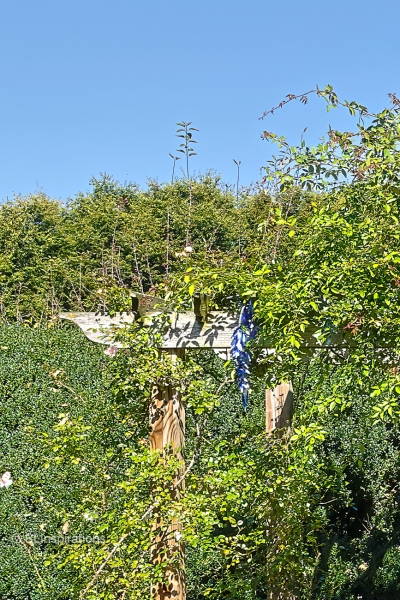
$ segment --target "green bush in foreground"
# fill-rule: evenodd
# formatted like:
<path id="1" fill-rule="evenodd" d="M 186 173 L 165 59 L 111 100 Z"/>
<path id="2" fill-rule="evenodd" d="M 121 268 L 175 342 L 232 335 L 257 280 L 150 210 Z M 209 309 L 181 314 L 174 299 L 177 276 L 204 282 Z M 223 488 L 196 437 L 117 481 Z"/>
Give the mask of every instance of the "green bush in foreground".
<path id="1" fill-rule="evenodd" d="M 100 374 L 103 360 L 101 349 L 90 344 L 73 330 L 61 329 L 31 329 L 21 326 L 1 326 L 0 331 L 0 470 L 11 471 L 14 482 L 8 489 L 0 489 L 0 534 L 2 542 L 0 558 L 0 597 L 9 600 L 17 600 L 52 598 L 69 598 L 65 583 L 57 571 L 50 573 L 44 567 L 44 562 L 56 545 L 45 540 L 53 536 L 62 536 L 63 518 L 79 500 L 81 487 L 90 481 L 83 471 L 79 479 L 67 469 L 46 468 L 42 445 L 37 437 L 33 437 L 29 427 L 39 431 L 50 433 L 61 412 L 68 412 L 77 417 L 94 418 L 103 392 Z M 61 372 L 67 374 L 72 391 L 57 385 L 56 381 Z"/>

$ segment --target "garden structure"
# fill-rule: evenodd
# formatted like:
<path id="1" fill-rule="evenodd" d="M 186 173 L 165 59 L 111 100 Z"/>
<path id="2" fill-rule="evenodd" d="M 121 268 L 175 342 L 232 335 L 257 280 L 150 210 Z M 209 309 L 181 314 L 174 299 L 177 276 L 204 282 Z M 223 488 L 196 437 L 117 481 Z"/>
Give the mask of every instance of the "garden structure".
<path id="1" fill-rule="evenodd" d="M 91 341 L 115 347 L 122 347 L 121 343 L 115 341 L 116 330 L 133 323 L 137 319 L 141 319 L 144 326 L 151 323 L 153 318 L 161 313 L 169 313 L 170 325 L 165 331 L 159 350 L 164 353 L 171 361 L 184 358 L 185 348 L 212 349 L 218 354 L 227 356 L 231 347 L 232 335 L 238 323 L 238 315 L 220 311 L 204 311 L 199 298 L 194 298 L 193 310 L 175 314 L 161 298 L 132 293 L 133 309 L 131 313 L 119 313 L 113 316 L 91 312 L 75 312 L 61 313 L 59 318 L 71 321 L 77 325 Z M 185 475 L 184 457 L 185 437 L 185 411 L 178 391 L 169 387 L 161 387 L 154 385 L 149 414 L 150 436 L 150 447 L 161 454 L 171 448 L 182 465 L 177 474 L 173 494 L 177 497 L 184 485 Z M 179 556 L 178 567 L 170 570 L 165 574 L 168 584 L 160 585 L 152 590 L 152 597 L 156 600 L 185 600 L 185 581 L 184 550 L 180 522 L 169 523 L 162 538 L 156 535 L 152 541 L 152 560 L 156 563 L 166 557 Z M 291 383 L 280 383 L 274 389 L 266 389 L 266 431 L 269 435 L 276 429 L 281 430 L 290 424 L 293 406 L 293 391 Z M 305 332 L 301 348 L 305 359 L 312 354 L 315 349 L 328 346 L 335 348 L 353 345 L 347 334 L 335 334 L 321 342 L 315 327 L 310 326 Z"/>

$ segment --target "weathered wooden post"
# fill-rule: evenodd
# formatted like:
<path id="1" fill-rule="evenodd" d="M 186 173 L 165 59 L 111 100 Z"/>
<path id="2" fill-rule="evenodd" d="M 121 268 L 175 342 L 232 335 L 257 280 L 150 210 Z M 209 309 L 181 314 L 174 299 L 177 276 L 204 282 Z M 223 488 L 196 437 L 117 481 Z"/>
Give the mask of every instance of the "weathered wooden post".
<path id="1" fill-rule="evenodd" d="M 172 499 L 178 500 L 184 483 L 185 410 L 182 404 L 179 392 L 171 386 L 160 387 L 154 385 L 149 417 L 150 425 L 150 448 L 155 451 L 159 451 L 161 458 L 166 451 L 173 450 L 181 464 L 177 474 L 176 486 L 172 492 Z M 182 539 L 182 526 L 178 519 L 174 519 L 171 523 L 167 524 L 162 536 L 155 534 L 152 545 L 151 556 L 153 562 L 157 563 L 167 558 L 176 565 L 165 573 L 165 582 L 154 586 L 152 590 L 152 597 L 156 600 L 165 600 L 170 599 L 179 600 L 185 600 L 185 570 L 184 543 Z M 184 358 L 184 349 L 162 350 L 172 362 Z M 165 526 L 157 514 L 153 530 L 158 531 Z"/>

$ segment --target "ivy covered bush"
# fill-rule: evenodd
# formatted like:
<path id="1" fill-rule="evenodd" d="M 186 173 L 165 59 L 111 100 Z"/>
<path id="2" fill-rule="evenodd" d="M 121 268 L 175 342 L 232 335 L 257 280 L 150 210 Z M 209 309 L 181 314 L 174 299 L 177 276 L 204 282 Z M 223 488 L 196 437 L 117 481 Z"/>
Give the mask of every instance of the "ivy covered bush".
<path id="1" fill-rule="evenodd" d="M 73 331 L 65 329 L 45 329 L 3 325 L 0 329 L 0 389 L 1 399 L 0 422 L 0 470 L 11 471 L 13 482 L 9 488 L 0 490 L 0 533 L 2 544 L 0 559 L 0 597 L 10 599 L 70 598 L 64 579 L 57 570 L 51 571 L 45 568 L 45 562 L 56 546 L 51 540 L 53 536 L 62 538 L 68 514 L 80 499 L 83 487 L 90 484 L 90 473 L 83 471 L 78 476 L 65 466 L 54 468 L 46 464 L 43 445 L 37 434 L 49 435 L 63 412 L 85 420 L 92 420 L 101 413 L 104 394 L 100 373 L 104 362 L 101 350 Z M 58 384 L 60 377 L 68 377 L 68 389 Z"/>

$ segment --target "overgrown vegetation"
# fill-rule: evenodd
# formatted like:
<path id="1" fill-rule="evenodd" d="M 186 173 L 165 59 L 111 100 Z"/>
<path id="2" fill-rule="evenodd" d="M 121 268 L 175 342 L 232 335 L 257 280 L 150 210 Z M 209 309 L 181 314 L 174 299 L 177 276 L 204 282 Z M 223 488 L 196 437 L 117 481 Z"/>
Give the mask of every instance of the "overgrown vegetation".
<path id="1" fill-rule="evenodd" d="M 0 560 L 0 591 L 7 599 L 142 598 L 149 594 L 150 583 L 161 579 L 168 564 L 155 565 L 150 562 L 150 531 L 156 513 L 165 524 L 177 517 L 182 521 L 187 557 L 187 583 L 189 600 L 287 598 L 306 600 L 395 599 L 400 593 L 400 514 L 397 489 L 400 476 L 399 269 L 399 171 L 400 101 L 392 95 L 393 107 L 373 116 L 358 103 L 340 103 L 331 87 L 315 91 L 327 100 L 329 108 L 344 107 L 358 118 L 355 133 L 330 131 L 327 140 L 314 148 L 289 146 L 285 140 L 265 131 L 262 137 L 277 142 L 281 152 L 267 167 L 264 182 L 252 190 L 226 187 L 212 174 L 196 180 L 190 176 L 191 124 L 180 124 L 188 171 L 185 179 L 162 185 L 151 183 L 146 191 L 105 178 L 94 180 L 92 193 L 77 196 L 65 206 L 38 194 L 0 206 L 1 357 L 0 376 L 3 401 L 0 421 L 3 471 L 11 470 L 14 484 L 0 491 L 1 530 L 5 549 Z M 69 325 L 60 326 L 56 318 L 60 309 L 111 311 L 129 308 L 128 288 L 166 296 L 179 307 L 188 306 L 194 293 L 206 292 L 215 307 L 238 308 L 245 299 L 253 297 L 259 332 L 253 344 L 252 392 L 249 411 L 243 415 L 230 370 L 213 352 L 187 351 L 186 360 L 171 364 L 158 355 L 154 329 L 135 326 L 122 334 L 129 348 L 110 358 Z M 187 411 L 186 489 L 172 502 L 171 493 L 176 481 L 177 458 L 159 456 L 149 451 L 147 418 L 153 382 L 180 388 Z M 294 429 L 281 437 L 265 437 L 264 388 L 290 378 L 295 386 Z M 308 354 L 302 346 L 312 327 L 315 343 L 323 341 L 326 346 Z M 44 535 L 62 535 L 62 541 L 43 540 Z M 276 351 L 268 354 L 261 349 L 267 344 Z M 340 338 L 342 347 L 331 345 Z"/>

